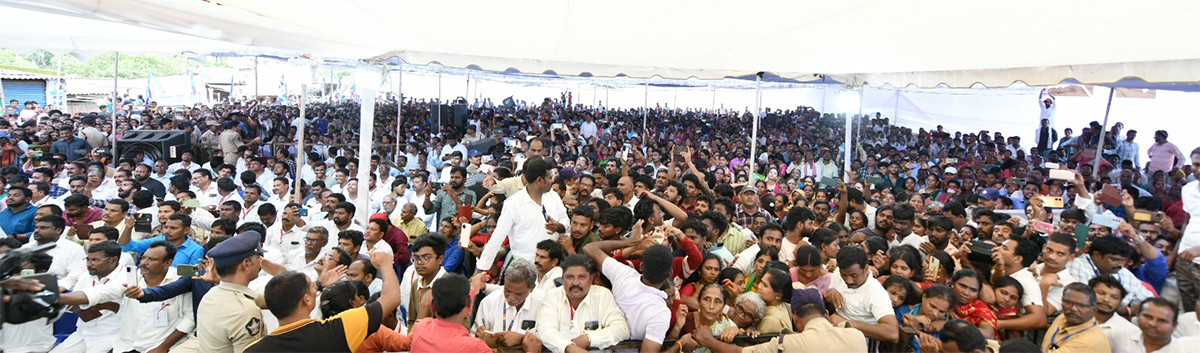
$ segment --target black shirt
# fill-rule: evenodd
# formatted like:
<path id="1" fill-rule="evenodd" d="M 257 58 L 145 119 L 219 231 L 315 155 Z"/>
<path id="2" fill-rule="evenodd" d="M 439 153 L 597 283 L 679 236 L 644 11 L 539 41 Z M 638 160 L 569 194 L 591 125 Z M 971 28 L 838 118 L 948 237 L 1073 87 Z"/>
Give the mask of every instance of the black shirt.
<path id="1" fill-rule="evenodd" d="M 383 316 L 381 305 L 377 301 L 362 307 L 345 311 L 331 318 L 319 321 L 308 319 L 277 328 L 267 336 L 247 346 L 246 352 L 354 352 L 369 336 L 377 331 L 381 325 Z"/>

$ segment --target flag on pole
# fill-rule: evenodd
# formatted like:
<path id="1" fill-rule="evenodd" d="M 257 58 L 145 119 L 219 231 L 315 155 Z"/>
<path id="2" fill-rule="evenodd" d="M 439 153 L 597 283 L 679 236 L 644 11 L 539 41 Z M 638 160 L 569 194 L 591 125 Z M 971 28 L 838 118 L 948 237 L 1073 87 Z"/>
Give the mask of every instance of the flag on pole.
<path id="1" fill-rule="evenodd" d="M 286 81 L 286 76 L 281 74 L 281 78 L 279 90 L 279 94 L 277 98 L 276 104 L 286 104 L 288 99 L 288 95 Z"/>
<path id="2" fill-rule="evenodd" d="M 229 91 L 229 95 L 228 100 L 232 102 L 234 98 L 234 83 L 235 77 L 236 75 L 231 73 L 230 86 Z"/>
<path id="3" fill-rule="evenodd" d="M 198 101 L 198 93 L 195 86 L 195 81 L 190 68 L 187 68 L 186 73 L 188 77 L 189 92 L 189 96 L 188 103 L 193 103 Z"/>
<path id="4" fill-rule="evenodd" d="M 153 79 L 153 74 L 152 72 L 148 73 L 148 74 L 146 86 L 146 94 L 144 103 L 147 104 L 152 100 L 153 94 L 152 96 L 151 82 Z"/>

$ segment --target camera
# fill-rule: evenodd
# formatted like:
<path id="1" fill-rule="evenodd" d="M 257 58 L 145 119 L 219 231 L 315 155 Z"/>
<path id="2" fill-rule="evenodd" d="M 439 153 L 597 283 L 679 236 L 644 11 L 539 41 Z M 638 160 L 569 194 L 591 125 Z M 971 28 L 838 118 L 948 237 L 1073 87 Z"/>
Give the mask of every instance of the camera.
<path id="1" fill-rule="evenodd" d="M 969 261 L 987 264 L 995 264 L 991 256 L 992 254 L 993 245 L 985 241 L 977 239 L 977 240 L 971 242 L 969 246 L 970 252 L 967 257 Z"/>
<path id="2" fill-rule="evenodd" d="M 29 249 L 16 249 L 6 252 L 0 259 L 0 284 L 4 284 L 2 288 L 2 297 L 7 297 L 4 302 L 0 303 L 0 323 L 21 324 L 41 318 L 50 319 L 57 317 L 63 305 L 59 304 L 58 284 L 55 275 L 47 273 L 21 276 L 16 274 L 21 273 L 23 266 L 27 263 L 29 254 L 41 252 L 54 248 L 57 244 L 52 243 Z M 9 285 L 15 279 L 33 280 L 40 283 L 45 287 L 38 291 L 31 291 L 11 289 Z"/>

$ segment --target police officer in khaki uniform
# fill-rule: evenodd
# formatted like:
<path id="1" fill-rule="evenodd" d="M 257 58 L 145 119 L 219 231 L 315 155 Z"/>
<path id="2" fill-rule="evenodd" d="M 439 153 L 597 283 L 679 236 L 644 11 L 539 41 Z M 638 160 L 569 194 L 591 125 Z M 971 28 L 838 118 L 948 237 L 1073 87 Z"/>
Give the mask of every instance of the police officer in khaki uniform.
<path id="1" fill-rule="evenodd" d="M 251 343 L 266 336 L 266 330 L 263 323 L 261 309 L 256 303 L 257 293 L 247 288 L 248 283 L 257 278 L 262 266 L 262 254 L 264 250 L 259 247 L 261 236 L 258 232 L 249 231 L 224 241 L 213 248 L 208 255 L 215 266 L 217 275 L 221 277 L 221 283 L 210 291 L 203 298 L 197 311 L 197 335 L 201 352 L 219 353 L 224 352 L 235 352 L 240 353 Z"/>

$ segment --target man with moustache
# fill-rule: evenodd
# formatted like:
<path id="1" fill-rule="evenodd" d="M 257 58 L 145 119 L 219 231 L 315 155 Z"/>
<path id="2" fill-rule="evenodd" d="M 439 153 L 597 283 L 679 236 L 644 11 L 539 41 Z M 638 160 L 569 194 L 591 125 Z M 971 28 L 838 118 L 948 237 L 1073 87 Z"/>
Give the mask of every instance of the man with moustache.
<path id="1" fill-rule="evenodd" d="M 594 275 L 597 271 L 591 260 L 583 254 L 567 256 L 562 266 L 564 270 L 562 287 L 547 292 L 537 316 L 536 337 L 551 351 L 557 353 L 568 352 L 577 353 L 586 352 L 591 348 L 604 349 L 630 337 L 630 328 L 611 291 L 603 287 L 593 285 Z"/>
<path id="2" fill-rule="evenodd" d="M 478 311 L 475 316 L 474 328 L 477 337 L 482 338 L 491 348 L 520 346 L 528 335 L 534 346 L 541 346 L 540 342 L 529 331 L 536 321 L 544 291 L 536 290 L 538 273 L 533 263 L 522 259 L 516 259 L 504 269 L 505 282 L 501 291 L 493 291 L 480 302 Z"/>
<path id="3" fill-rule="evenodd" d="M 560 244 L 553 240 L 548 239 L 542 241 L 537 244 L 534 262 L 535 267 L 538 272 L 538 277 L 536 290 L 546 291 L 559 287 L 557 281 L 561 280 L 563 270 L 559 266 L 566 256 L 564 250 Z"/>
<path id="4" fill-rule="evenodd" d="M 1044 247 L 1041 263 L 1035 265 L 1033 275 L 1039 282 L 1047 315 L 1052 315 L 1062 309 L 1062 293 L 1065 285 L 1076 281 L 1066 267 L 1072 260 L 1077 243 L 1073 236 L 1062 233 L 1057 233 L 1050 236 Z"/>
<path id="5" fill-rule="evenodd" d="M 1108 340 L 1094 317 L 1094 313 L 1097 301 L 1096 293 L 1086 284 L 1076 282 L 1070 284 L 1065 287 L 1062 300 L 1063 312 L 1047 330 L 1041 346 L 1043 352 L 1067 353 L 1076 352 L 1111 352 L 1112 350 Z"/>
<path id="6" fill-rule="evenodd" d="M 1097 298 L 1097 302 L 1095 310 L 1095 317 L 1101 329 L 1112 347 L 1118 347 L 1119 342 L 1131 340 L 1142 333 L 1139 327 L 1123 317 L 1115 314 L 1127 292 L 1117 279 L 1106 276 L 1102 276 L 1091 279 L 1087 284 L 1092 288 Z"/>

